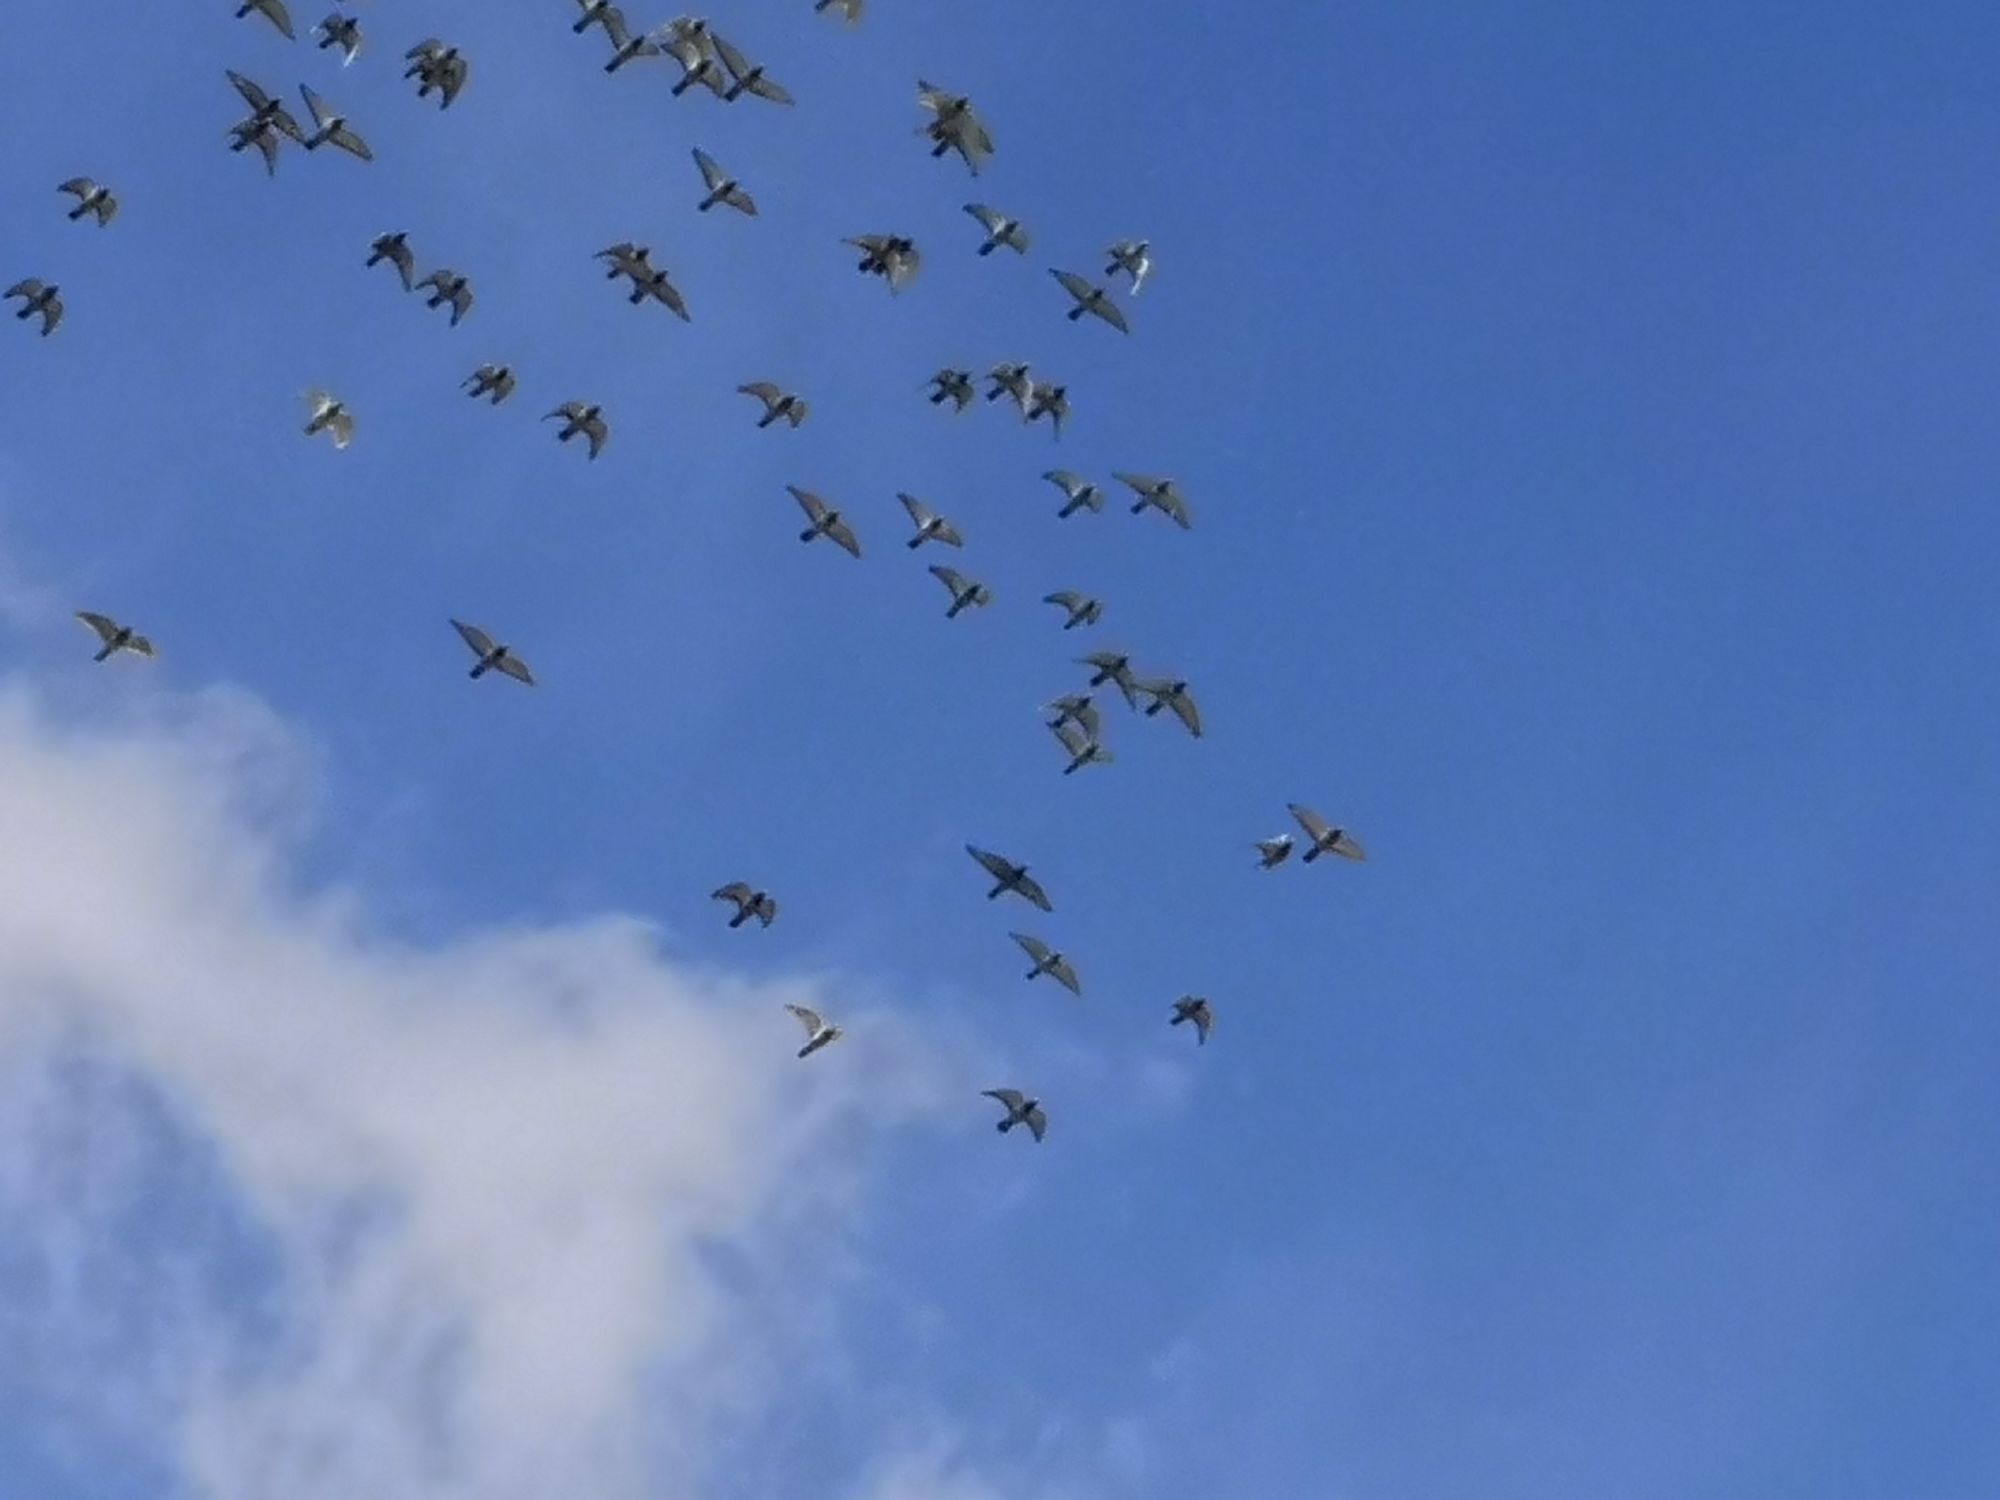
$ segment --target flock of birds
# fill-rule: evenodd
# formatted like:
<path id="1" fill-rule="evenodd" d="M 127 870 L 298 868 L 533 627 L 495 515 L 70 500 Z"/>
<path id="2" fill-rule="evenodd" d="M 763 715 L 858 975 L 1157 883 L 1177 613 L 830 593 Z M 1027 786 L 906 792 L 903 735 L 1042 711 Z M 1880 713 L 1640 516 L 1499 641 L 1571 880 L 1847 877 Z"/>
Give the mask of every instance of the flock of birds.
<path id="1" fill-rule="evenodd" d="M 612 48 L 603 71 L 615 74 L 639 59 L 669 58 L 681 68 L 674 94 L 700 86 L 727 103 L 748 95 L 780 106 L 794 103 L 792 94 L 703 19 L 685 16 L 637 33 L 612 0 L 576 0 L 575 34 L 597 29 Z M 1151 718 L 1168 711 L 1197 739 L 1203 720 L 1187 680 L 1140 676 L 1124 653 L 1097 649 L 1078 658 L 1091 672 L 1083 688 L 1048 703 L 1046 725 L 1063 750 L 1063 775 L 1110 762 L 1096 690 L 1111 686 L 1127 707 Z M 239 72 L 225 75 L 250 112 L 227 131 L 232 152 L 255 149 L 273 174 L 286 141 L 310 153 L 327 146 L 372 161 L 372 149 L 346 116 L 308 85 L 300 85 L 310 131 L 278 96 Z M 1059 268 L 1050 272 L 1071 299 L 1070 321 L 1091 316 L 1126 334 L 1130 321 L 1115 292 L 1122 277 L 1129 297 L 1138 294 L 1153 267 L 1151 246 L 1141 239 L 1110 245 L 1102 283 Z M 932 156 L 957 155 L 975 176 L 995 151 L 993 137 L 970 100 L 919 80 L 917 99 Z M 458 325 L 476 305 L 470 280 L 458 271 L 440 267 L 421 277 L 405 231 L 374 238 L 364 265 L 389 265 L 403 286 Z M 654 302 L 689 321 L 687 302 L 645 246 L 625 241 L 598 252 L 609 280 L 625 279 L 633 305 Z M 988 372 L 985 401 L 1011 400 L 1027 423 L 1047 417 L 1058 434 L 1069 410 L 1066 387 L 1038 379 L 1026 364 L 1003 363 Z M 429 37 L 406 50 L 404 76 L 448 110 L 468 84 L 471 62 L 455 47 Z M 922 258 L 912 238 L 898 234 L 863 234 L 845 241 L 860 253 L 856 268 L 899 293 L 917 274 Z M 968 843 L 967 852 L 991 879 L 988 900 L 1011 896 L 1047 914 L 1054 904 L 1025 864 Z M 449 621 L 473 656 L 471 679 L 495 673 L 531 687 L 536 677 L 519 654 L 479 625 Z M 787 486 L 807 522 L 800 541 L 827 540 L 857 559 L 863 552 L 851 519 L 812 490 Z M 1304 837 L 1303 864 L 1330 855 L 1358 861 L 1367 855 L 1352 833 L 1295 802 L 1287 808 Z M 1117 471 L 1113 477 L 1133 494 L 1132 513 L 1156 509 L 1186 530 L 1192 525 L 1188 504 L 1172 478 Z M 570 399 L 546 414 L 563 444 L 581 438 L 594 461 L 612 432 L 601 404 Z M 695 207 L 758 214 L 753 195 L 714 158 L 698 148 L 692 153 L 705 193 Z M 1079 997 L 1083 986 L 1071 957 L 1030 932 L 1009 933 L 1031 963 L 1026 979 L 1047 977 Z M 338 395 L 307 392 L 306 437 L 325 434 L 342 450 L 355 438 L 355 413 Z M 131 626 L 98 611 L 77 612 L 98 641 L 97 663 L 123 653 L 152 658 L 155 645 Z M 974 202 L 964 209 L 981 227 L 980 257 L 1003 248 L 1025 256 L 1032 240 L 1021 220 Z M 738 387 L 762 408 L 757 426 L 802 425 L 811 410 L 806 399 L 767 380 Z M 30 277 L 8 288 L 21 320 L 40 316 L 45 337 L 61 326 L 65 308 L 57 285 Z M 734 880 L 712 894 L 734 909 L 728 927 L 771 926 L 780 909 L 771 892 Z M 962 548 L 958 527 L 912 495 L 898 493 L 913 530 L 904 545 Z M 109 227 L 120 201 L 105 184 L 79 175 L 58 188 L 75 201 L 67 216 Z M 1017 1088 L 985 1090 L 1003 1109 L 1000 1132 L 1023 1126 L 1039 1141 L 1048 1127 L 1042 1100 Z M 318 48 L 354 62 L 365 46 L 359 19 L 338 10 L 315 27 Z M 993 601 L 989 587 L 953 567 L 929 568 L 949 595 L 948 619 Z M 1103 489 L 1066 469 L 1042 476 L 1064 495 L 1059 518 L 1105 508 Z M 979 398 L 972 371 L 947 367 L 928 381 L 928 401 L 962 412 Z M 514 395 L 518 379 L 509 365 L 488 363 L 475 370 L 462 386 L 471 398 L 501 405 Z M 1095 625 L 1105 611 L 1101 600 L 1063 589 L 1043 601 L 1064 611 L 1064 631 Z M 807 1007 L 787 1005 L 807 1036 L 797 1056 L 807 1058 L 842 1037 L 843 1029 Z M 1189 994 L 1174 1002 L 1168 1024 L 1190 1026 L 1205 1045 L 1216 1019 L 1208 998 Z M 261 16 L 288 40 L 297 35 L 285 0 L 241 0 L 236 17 Z M 1258 868 L 1270 870 L 1287 862 L 1298 840 L 1286 832 L 1255 842 Z M 816 0 L 814 9 L 858 22 L 864 0 Z"/>

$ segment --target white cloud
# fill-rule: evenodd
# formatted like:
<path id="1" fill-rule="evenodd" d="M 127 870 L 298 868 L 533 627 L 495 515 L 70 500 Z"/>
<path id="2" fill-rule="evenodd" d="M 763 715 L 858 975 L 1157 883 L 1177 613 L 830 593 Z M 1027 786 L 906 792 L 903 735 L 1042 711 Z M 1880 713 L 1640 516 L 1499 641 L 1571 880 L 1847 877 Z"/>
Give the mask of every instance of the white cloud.
<path id="1" fill-rule="evenodd" d="M 888 1012 L 827 981 L 755 987 L 661 956 L 649 929 L 630 919 L 494 928 L 423 946 L 377 936 L 353 892 L 298 890 L 295 845 L 315 781 L 309 758 L 257 707 L 227 694 L 151 708 L 152 721 L 101 730 L 57 724 L 25 689 L 0 693 L 0 1263 L 28 1269 L 0 1280 L 0 1322 L 33 1337 L 47 1378 L 98 1390 L 99 1421 L 131 1421 L 196 1497 L 411 1500 L 659 1493 L 648 1480 L 663 1458 L 688 1477 L 714 1456 L 708 1433 L 771 1400 L 790 1329 L 816 1326 L 801 1266 L 834 1260 L 875 1131 L 961 1101 L 935 1055 Z M 818 1003 L 851 1027 L 839 1051 L 800 1065 L 783 999 Z"/>

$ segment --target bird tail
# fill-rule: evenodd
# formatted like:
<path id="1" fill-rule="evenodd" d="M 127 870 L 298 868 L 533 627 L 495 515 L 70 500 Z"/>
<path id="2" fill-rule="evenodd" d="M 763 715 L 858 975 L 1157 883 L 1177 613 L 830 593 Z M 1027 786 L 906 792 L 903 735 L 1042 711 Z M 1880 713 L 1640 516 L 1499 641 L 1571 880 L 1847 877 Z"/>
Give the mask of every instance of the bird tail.
<path id="1" fill-rule="evenodd" d="M 101 663 L 108 659 L 113 653 L 116 648 L 110 644 L 106 644 L 93 656 L 93 661 Z"/>
<path id="2" fill-rule="evenodd" d="M 808 1057 L 813 1050 L 813 1044 L 809 1042 L 799 1050 L 797 1056 L 801 1059 Z"/>
<path id="3" fill-rule="evenodd" d="M 1171 1019 L 1170 1024 L 1176 1026 L 1184 1023 L 1188 1018 L 1185 1014 L 1177 1013 Z"/>
<path id="4" fill-rule="evenodd" d="M 1084 309 L 1080 306 L 1070 310 L 1067 315 L 1070 321 L 1079 321 L 1083 315 Z"/>
<path id="5" fill-rule="evenodd" d="M 960 599 L 955 599 L 949 607 L 946 613 L 946 619 L 955 618 L 962 610 L 966 601 Z"/>
<path id="6" fill-rule="evenodd" d="M 1318 846 L 1314 845 L 1306 850 L 1302 857 L 1302 863 L 1312 863 L 1318 859 L 1322 851 Z"/>
<path id="7" fill-rule="evenodd" d="M 671 91 L 674 97 L 678 97 L 684 94 L 693 81 L 692 75 L 685 76 L 674 84 Z"/>
<path id="8" fill-rule="evenodd" d="M 719 193 L 711 192 L 698 206 L 698 211 L 706 213 L 711 210 L 720 199 Z"/>
<path id="9" fill-rule="evenodd" d="M 977 253 L 982 257 L 990 255 L 999 243 L 997 239 L 989 238 L 979 249 Z"/>
<path id="10" fill-rule="evenodd" d="M 777 412 L 774 410 L 766 413 L 764 417 L 758 421 L 757 425 L 760 430 L 771 425 L 777 418 Z"/>
<path id="11" fill-rule="evenodd" d="M 1015 1122 L 1011 1117 L 1001 1121 L 996 1125 L 996 1129 L 1003 1134 L 1010 1130 Z"/>
<path id="12" fill-rule="evenodd" d="M 68 213 L 67 218 L 72 221 L 79 220 L 88 210 L 87 205 L 79 204 L 76 208 Z"/>
<path id="13" fill-rule="evenodd" d="M 909 539 L 906 543 L 906 547 L 912 550 L 919 548 L 925 538 L 921 535 Z"/>
<path id="14" fill-rule="evenodd" d="M 490 664 L 483 660 L 474 665 L 468 672 L 469 677 L 476 680 L 487 672 Z"/>
<path id="15" fill-rule="evenodd" d="M 728 923 L 729 928 L 734 929 L 741 927 L 748 919 L 751 914 L 749 908 L 743 908 Z"/>
<path id="16" fill-rule="evenodd" d="M 646 294 L 644 287 L 636 283 L 628 299 L 630 305 L 639 305 L 644 301 Z"/>

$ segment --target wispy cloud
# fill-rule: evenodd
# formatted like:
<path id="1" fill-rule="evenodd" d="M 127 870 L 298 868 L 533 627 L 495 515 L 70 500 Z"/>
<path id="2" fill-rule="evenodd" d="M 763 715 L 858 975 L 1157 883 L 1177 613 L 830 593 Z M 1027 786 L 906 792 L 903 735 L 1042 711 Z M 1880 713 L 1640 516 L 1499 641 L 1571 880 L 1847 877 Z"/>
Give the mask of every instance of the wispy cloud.
<path id="1" fill-rule="evenodd" d="M 51 1379 L 100 1390 L 101 1419 L 135 1422 L 193 1494 L 224 1500 L 372 1495 L 381 1500 L 640 1495 L 663 1457 L 688 1476 L 712 1458 L 714 1424 L 773 1400 L 786 1341 L 815 1320 L 787 1315 L 851 1216 L 873 1132 L 927 1115 L 944 1095 L 938 1056 L 894 1017 L 818 982 L 752 986 L 662 956 L 650 928 L 626 918 L 470 932 L 424 947 L 373 934 L 357 892 L 299 890 L 285 809 L 311 797 L 312 763 L 274 722 L 232 698 L 199 701 L 171 721 L 89 731 L 54 722 L 29 692 L 0 698 L 0 1145 L 0 1320 L 35 1339 Z M 783 999 L 812 1000 L 852 1025 L 836 1067 L 797 1064 Z"/>

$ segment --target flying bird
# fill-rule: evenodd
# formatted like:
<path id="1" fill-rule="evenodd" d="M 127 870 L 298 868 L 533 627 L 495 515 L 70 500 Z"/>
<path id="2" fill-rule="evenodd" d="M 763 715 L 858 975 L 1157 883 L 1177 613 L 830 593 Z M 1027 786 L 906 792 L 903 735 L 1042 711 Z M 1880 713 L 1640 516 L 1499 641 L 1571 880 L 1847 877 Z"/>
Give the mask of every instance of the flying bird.
<path id="1" fill-rule="evenodd" d="M 45 337 L 53 333 L 64 317 L 64 307 L 57 285 L 29 277 L 16 282 L 5 291 L 5 298 L 21 298 L 22 305 L 15 312 L 16 319 L 25 321 L 38 314 L 42 317 L 41 335 Z"/>
<path id="2" fill-rule="evenodd" d="M 472 399 L 489 398 L 491 405 L 497 406 L 509 398 L 516 388 L 517 378 L 509 365 L 488 363 L 482 365 L 463 383 Z"/>
<path id="3" fill-rule="evenodd" d="M 119 202 L 107 187 L 87 177 L 75 177 L 60 184 L 58 191 L 75 196 L 77 204 L 67 212 L 67 218 L 72 222 L 93 214 L 101 227 L 108 226 L 118 212 Z"/>
<path id="4" fill-rule="evenodd" d="M 1290 835 L 1281 834 L 1270 838 L 1257 841 L 1253 846 L 1259 851 L 1259 869 L 1273 869 L 1286 861 L 1293 849 L 1294 841 Z"/>
<path id="5" fill-rule="evenodd" d="M 527 686 L 535 686 L 535 679 L 528 665 L 507 646 L 496 643 L 490 634 L 478 626 L 451 618 L 450 623 L 478 660 L 467 674 L 475 680 L 494 669 Z"/>
<path id="6" fill-rule="evenodd" d="M 1131 279 L 1131 291 L 1135 295 L 1139 292 L 1151 268 L 1150 245 L 1146 240 L 1122 240 L 1110 246 L 1107 252 L 1109 260 L 1104 273 L 1108 280 L 1113 280 L 1122 273 Z"/>
<path id="7" fill-rule="evenodd" d="M 661 303 L 685 322 L 692 321 L 685 300 L 664 271 L 651 265 L 649 248 L 628 242 L 622 242 L 597 253 L 597 258 L 610 262 L 607 279 L 615 279 L 623 274 L 631 280 L 631 291 L 627 301 L 636 306 L 650 298 Z"/>
<path id="8" fill-rule="evenodd" d="M 795 430 L 808 416 L 809 404 L 796 394 L 782 391 L 780 387 L 770 381 L 755 381 L 738 386 L 738 393 L 749 395 L 759 400 L 765 408 L 764 413 L 757 423 L 758 429 L 766 428 L 779 421 L 786 421 Z"/>
<path id="9" fill-rule="evenodd" d="M 1156 508 L 1169 517 L 1183 530 L 1191 529 L 1191 516 L 1188 506 L 1172 478 L 1163 478 L 1120 472 L 1115 472 L 1113 477 L 1131 489 L 1137 498 L 1130 508 L 1132 514 L 1137 515 L 1149 507 Z"/>
<path id="10" fill-rule="evenodd" d="M 307 391 L 305 398 L 310 414 L 302 432 L 310 438 L 324 431 L 329 432 L 336 450 L 344 450 L 352 442 L 355 426 L 354 417 L 343 401 L 322 390 Z"/>
<path id="11" fill-rule="evenodd" d="M 986 237 L 976 253 L 987 257 L 997 248 L 1004 246 L 1025 255 L 1030 247 L 1030 237 L 1020 220 L 1008 216 L 984 204 L 971 203 L 964 205 L 964 211 L 979 221 L 986 231 Z"/>
<path id="12" fill-rule="evenodd" d="M 571 27 L 573 34 L 580 35 L 594 24 L 604 26 L 608 33 L 614 17 L 620 29 L 625 25 L 622 13 L 612 0 L 576 0 L 581 14 Z"/>
<path id="13" fill-rule="evenodd" d="M 559 442 L 567 443 L 581 434 L 587 439 L 589 460 L 596 460 L 608 439 L 610 431 L 600 405 L 571 400 L 564 403 L 545 415 L 543 421 L 563 419 L 564 425 L 557 434 Z"/>
<path id="14" fill-rule="evenodd" d="M 1080 983 L 1074 969 L 1063 953 L 1052 949 L 1040 939 L 1028 934 L 1015 932 L 1008 934 L 1030 957 L 1034 965 L 1025 977 L 1031 981 L 1045 973 L 1079 997 L 1081 993 Z"/>
<path id="15" fill-rule="evenodd" d="M 815 0 L 815 11 L 821 13 L 836 11 L 850 25 L 856 24 L 860 20 L 864 7 L 864 0 Z"/>
<path id="16" fill-rule="evenodd" d="M 1095 740 L 1099 737 L 1101 726 L 1100 716 L 1091 697 L 1087 694 L 1066 694 L 1045 705 L 1045 710 L 1056 715 L 1049 723 L 1052 728 L 1058 725 L 1071 724 L 1079 728 L 1087 739 Z"/>
<path id="17" fill-rule="evenodd" d="M 1094 667 L 1094 674 L 1087 685 L 1093 689 L 1109 682 L 1116 686 L 1130 707 L 1137 708 L 1137 681 L 1131 669 L 1130 658 L 1125 654 L 1106 651 L 1091 652 L 1080 659 L 1078 663 Z"/>
<path id="18" fill-rule="evenodd" d="M 103 614 L 91 611 L 76 611 L 76 617 L 94 633 L 100 642 L 100 649 L 93 655 L 93 661 L 102 663 L 119 651 L 127 651 L 150 659 L 157 655 L 155 648 L 148 638 L 135 632 L 131 626 L 122 624 Z"/>
<path id="19" fill-rule="evenodd" d="M 1043 478 L 1059 487 L 1065 495 L 1065 503 L 1058 513 L 1058 519 L 1065 519 L 1081 508 L 1100 513 L 1106 503 L 1099 487 L 1066 470 L 1052 470 L 1044 473 Z"/>
<path id="20" fill-rule="evenodd" d="M 994 145 L 990 134 L 975 112 L 968 97 L 953 94 L 919 78 L 917 103 L 933 117 L 919 130 L 932 142 L 932 157 L 941 157 L 949 151 L 957 150 L 972 174 L 977 175 L 985 158 L 993 153 Z"/>
<path id="21" fill-rule="evenodd" d="M 469 62 L 456 46 L 448 46 L 436 38 L 428 38 L 415 45 L 404 55 L 411 65 L 404 72 L 404 78 L 416 78 L 419 82 L 418 98 L 423 99 L 435 90 L 440 96 L 440 109 L 447 108 L 453 103 L 469 78 Z"/>
<path id="22" fill-rule="evenodd" d="M 284 0 L 243 0 L 235 12 L 236 18 L 241 19 L 255 11 L 266 17 L 287 40 L 296 40 L 294 26 Z"/>
<path id="23" fill-rule="evenodd" d="M 1043 602 L 1063 608 L 1067 615 L 1063 629 L 1068 630 L 1097 623 L 1102 617 L 1104 607 L 1102 601 L 1074 590 L 1060 590 L 1044 597 Z"/>
<path id="24" fill-rule="evenodd" d="M 1123 333 L 1130 333 L 1129 324 L 1122 310 L 1112 301 L 1106 288 L 1092 284 L 1074 273 L 1054 268 L 1050 273 L 1063 287 L 1075 302 L 1066 315 L 1071 322 L 1079 321 L 1086 313 L 1094 315 Z"/>
<path id="25" fill-rule="evenodd" d="M 281 132 L 274 126 L 247 120 L 230 127 L 231 152 L 239 153 L 251 146 L 256 147 L 266 166 L 268 176 L 275 174 L 282 136 Z"/>
<path id="26" fill-rule="evenodd" d="M 308 86 L 301 84 L 301 93 L 318 128 L 315 133 L 305 139 L 302 145 L 310 152 L 325 144 L 330 144 L 364 161 L 373 161 L 372 151 L 363 138 L 348 126 L 346 118 Z"/>
<path id="27" fill-rule="evenodd" d="M 900 291 L 919 271 L 921 259 L 913 240 L 902 236 L 869 234 L 848 238 L 842 242 L 865 252 L 856 267 L 864 274 L 880 275 L 887 282 L 892 294 Z"/>
<path id="28" fill-rule="evenodd" d="M 799 1005 L 787 1003 L 784 1008 L 796 1017 L 807 1033 L 808 1039 L 797 1055 L 801 1060 L 836 1041 L 844 1034 L 842 1028 L 827 1023 L 817 1012 Z"/>
<path id="29" fill-rule="evenodd" d="M 1185 996 L 1174 1002 L 1170 1025 L 1194 1024 L 1199 1044 L 1204 1046 L 1214 1025 L 1212 1008 L 1206 998 L 1197 996 Z"/>
<path id="30" fill-rule="evenodd" d="M 449 303 L 451 307 L 450 326 L 456 327 L 473 306 L 474 296 L 467 277 L 457 272 L 441 268 L 419 281 L 417 285 L 432 288 L 432 294 L 426 301 L 426 308 L 434 309 Z"/>
<path id="31" fill-rule="evenodd" d="M 1049 415 L 1056 438 L 1060 438 L 1062 426 L 1070 411 L 1065 385 L 1038 382 L 1032 385 L 1029 401 L 1024 413 L 1025 420 L 1032 422 Z"/>
<path id="32" fill-rule="evenodd" d="M 1366 852 L 1346 829 L 1333 826 L 1311 809 L 1292 802 L 1287 809 L 1306 834 L 1311 843 L 1303 855 L 1303 863 L 1312 863 L 1323 854 L 1334 854 L 1358 862 L 1367 859 Z"/>
<path id="33" fill-rule="evenodd" d="M 983 584 L 964 575 L 951 567 L 933 564 L 928 570 L 951 594 L 951 602 L 946 612 L 946 619 L 953 618 L 968 608 L 983 607 L 991 602 L 992 592 Z"/>
<path id="34" fill-rule="evenodd" d="M 1012 398 L 1018 409 L 1025 414 L 1033 392 L 1034 384 L 1028 363 L 1002 363 L 994 366 L 988 373 L 990 387 L 985 395 L 988 403 L 1007 397 Z"/>
<path id="35" fill-rule="evenodd" d="M 343 55 L 343 66 L 350 65 L 363 49 L 363 37 L 358 19 L 334 11 L 314 29 L 319 39 L 318 50 L 338 47 Z"/>
<path id="36" fill-rule="evenodd" d="M 612 45 L 613 51 L 603 70 L 607 74 L 614 74 L 635 58 L 659 56 L 662 50 L 660 44 L 652 34 L 632 35 L 624 16 L 617 6 L 608 4 L 587 15 L 575 29 L 579 31 L 593 19 L 597 22 Z"/>
<path id="37" fill-rule="evenodd" d="M 1144 710 L 1146 716 L 1155 717 L 1164 709 L 1170 709 L 1195 738 L 1202 737 L 1202 727 L 1198 708 L 1185 680 L 1161 679 L 1150 679 L 1137 682 L 1134 690 L 1151 698 Z"/>
<path id="38" fill-rule="evenodd" d="M 1091 764 L 1108 764 L 1115 758 L 1097 738 L 1094 732 L 1086 732 L 1069 720 L 1059 720 L 1048 725 L 1052 733 L 1070 757 L 1062 773 L 1067 776 Z"/>
<path id="39" fill-rule="evenodd" d="M 1008 1112 L 996 1127 L 1003 1134 L 1019 1125 L 1026 1125 L 1038 1143 L 1043 1140 L 1047 1126 L 1047 1120 L 1040 1101 L 1023 1095 L 1020 1091 L 1009 1088 L 984 1090 L 982 1096 L 997 1100 Z"/>
<path id="40" fill-rule="evenodd" d="M 992 900 L 1011 892 L 1044 911 L 1052 911 L 1052 903 L 1041 886 L 1028 874 L 1029 866 L 1014 863 L 999 855 L 968 844 L 965 849 L 996 881 L 986 898 Z"/>
<path id="41" fill-rule="evenodd" d="M 917 531 L 905 544 L 913 551 L 928 540 L 954 547 L 963 547 L 963 537 L 948 520 L 930 510 L 922 501 L 904 492 L 898 492 L 897 498 L 902 503 Z"/>
<path id="42" fill-rule="evenodd" d="M 713 158 L 699 148 L 695 148 L 692 154 L 708 190 L 706 197 L 697 205 L 699 211 L 707 212 L 720 202 L 749 216 L 756 216 L 758 211 L 755 201 L 737 180 L 727 174 Z"/>
<path id="43" fill-rule="evenodd" d="M 723 66 L 715 48 L 716 38 L 705 22 L 684 17 L 668 23 L 653 34 L 659 39 L 659 50 L 682 64 L 683 75 L 672 87 L 671 93 L 677 98 L 695 84 L 702 84 L 719 98 L 726 90 Z"/>
<path id="44" fill-rule="evenodd" d="M 776 104 L 789 105 L 794 103 L 793 96 L 783 87 L 768 77 L 763 64 L 753 64 L 742 52 L 719 35 L 710 34 L 714 50 L 729 74 L 731 81 L 721 94 L 725 102 L 732 102 L 746 93 Z"/>
<path id="45" fill-rule="evenodd" d="M 370 242 L 370 253 L 365 263 L 370 268 L 383 261 L 389 262 L 396 271 L 406 292 L 414 288 L 415 256 L 407 243 L 407 231 L 398 231 L 379 235 Z"/>
<path id="46" fill-rule="evenodd" d="M 755 889 L 745 882 L 734 881 L 712 892 L 712 899 L 731 903 L 737 908 L 727 925 L 732 929 L 739 928 L 754 917 L 767 929 L 777 916 L 777 904 L 767 891 Z"/>
<path id="47" fill-rule="evenodd" d="M 252 111 L 252 115 L 237 127 L 239 131 L 249 126 L 269 127 L 302 145 L 306 137 L 297 121 L 282 101 L 242 74 L 226 69 L 224 74 Z"/>
<path id="48" fill-rule="evenodd" d="M 937 407 L 948 401 L 954 402 L 956 411 L 962 413 L 973 401 L 976 394 L 970 371 L 942 368 L 930 378 L 929 403 Z"/>
<path id="49" fill-rule="evenodd" d="M 856 535 L 838 510 L 831 507 L 819 496 L 793 485 L 786 485 L 788 490 L 805 513 L 811 525 L 799 534 L 802 542 L 809 543 L 817 537 L 825 536 L 857 559 L 862 555 Z"/>

